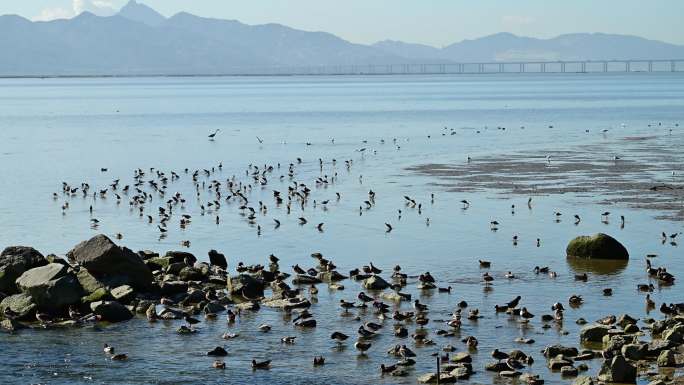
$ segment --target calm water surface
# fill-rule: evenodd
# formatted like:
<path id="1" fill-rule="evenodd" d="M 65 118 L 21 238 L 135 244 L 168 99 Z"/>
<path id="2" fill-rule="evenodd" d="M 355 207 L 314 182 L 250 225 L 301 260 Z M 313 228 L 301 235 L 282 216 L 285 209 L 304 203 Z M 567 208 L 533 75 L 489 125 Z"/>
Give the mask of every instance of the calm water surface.
<path id="1" fill-rule="evenodd" d="M 465 321 L 460 336 L 475 335 L 480 341 L 472 383 L 506 382 L 482 370 L 491 350 L 520 348 L 537 358 L 530 370 L 541 375 L 550 385 L 563 382 L 559 375 L 548 371 L 539 352 L 547 343 L 578 344 L 576 318 L 597 319 L 609 313 L 647 317 L 642 295 L 636 292 L 636 283 L 646 283 L 643 258 L 648 253 L 658 254 L 655 265 L 664 265 L 678 277 L 684 276 L 680 247 L 660 243 L 659 232 L 682 232 L 682 224 L 653 219 L 656 213 L 609 206 L 614 218 L 609 224 L 600 223 L 601 197 L 535 196 L 532 210 L 527 209 L 527 197 L 485 193 L 471 194 L 449 193 L 433 185 L 434 180 L 403 171 L 416 164 L 465 162 L 467 157 L 535 150 L 544 155 L 582 144 L 612 143 L 625 136 L 654 135 L 669 146 L 684 146 L 684 97 L 684 76 L 673 74 L 632 74 L 365 77 L 65 79 L 0 80 L 0 246 L 31 245 L 44 253 L 64 254 L 77 243 L 97 233 L 123 234 L 122 244 L 134 249 L 181 250 L 181 240 L 191 240 L 190 250 L 203 260 L 212 247 L 226 254 L 232 269 L 238 262 L 264 263 L 271 252 L 281 258 L 281 269 L 290 272 L 290 265 L 314 266 L 310 253 L 320 251 L 344 272 L 371 262 L 387 271 L 398 262 L 409 275 L 430 271 L 442 286 L 452 285 L 452 294 L 418 292 L 414 279 L 405 290 L 430 306 L 430 320 L 448 319 L 457 302 L 464 299 L 485 315 L 477 322 Z M 84 383 L 174 384 L 179 383 L 414 383 L 416 376 L 434 368 L 432 353 L 449 343 L 464 351 L 460 338 L 435 337 L 436 346 L 415 348 L 419 356 L 414 374 L 406 378 L 380 377 L 378 366 L 394 362 L 384 351 L 396 343 L 408 343 L 391 336 L 391 319 L 365 358 L 358 357 L 352 345 L 338 350 L 328 337 L 334 329 L 354 336 L 358 323 L 340 315 L 336 302 L 355 299 L 360 285 L 345 280 L 345 291 L 330 291 L 322 284 L 313 311 L 319 327 L 307 331 L 294 330 L 284 313 L 266 308 L 229 327 L 223 319 L 201 325 L 199 334 L 190 337 L 176 335 L 177 322 L 149 324 L 141 318 L 113 326 L 0 334 L 0 382 L 61 384 Z M 63 181 L 75 185 L 85 182 L 100 190 L 119 177 L 122 185 L 131 184 L 134 168 L 179 172 L 181 179 L 169 184 L 169 193 L 180 192 L 189 198 L 184 211 L 195 218 L 188 230 L 180 230 L 175 217 L 166 239 L 123 200 L 119 206 L 114 199 L 52 197 Z M 245 179 L 246 165 L 280 164 L 265 188 L 255 187 L 249 199 L 266 203 L 269 213 L 259 216 L 261 235 L 240 216 L 234 203 L 200 217 L 199 205 L 207 201 L 206 190 L 197 202 L 190 178 L 182 169 L 208 169 L 222 162 L 224 167 L 203 180 Z M 613 235 L 625 244 L 633 257 L 629 264 L 604 271 L 589 270 L 590 281 L 577 284 L 572 275 L 584 268 L 568 263 L 563 250 L 572 237 L 600 231 Z M 538 318 L 526 327 L 493 312 L 493 305 L 507 302 L 520 293 L 523 305 L 536 314 L 550 313 L 550 305 L 579 293 L 587 303 L 577 310 L 567 310 L 563 328 L 542 329 Z M 332 200 L 327 209 L 309 206 L 290 215 L 273 204 L 272 189 L 286 190 L 291 181 L 278 178 L 298 156 L 303 160 L 294 179 L 312 186 L 312 200 Z M 213 370 L 206 351 L 223 344 L 229 352 L 226 371 Z M 653 296 L 657 302 L 683 302 L 684 291 L 677 285 L 659 289 Z M 493 290 L 483 291 L 477 259 L 492 260 Z M 102 355 L 101 344 L 107 341 L 132 358 L 126 363 L 111 362 Z M 274 360 L 271 371 L 251 372 L 251 358 Z M 548 265 L 560 275 L 555 279 L 532 274 L 534 265 Z M 326 187 L 313 188 L 316 177 L 338 173 L 336 181 Z M 358 215 L 369 190 L 376 191 L 376 206 Z M 422 212 L 404 207 L 404 194 L 422 202 Z M 535 345 L 517 346 L 513 341 L 519 335 L 536 339 Z M 235 341 L 222 341 L 219 335 L 228 330 L 241 334 Z M 669 175 L 653 175 L 654 182 L 681 183 Z M 97 230 L 90 228 L 89 205 L 101 223 Z M 282 346 L 280 336 L 298 335 L 297 344 Z M 312 368 L 313 355 L 326 356 L 325 367 Z M 266 335 L 256 331 L 258 324 L 271 323 L 274 331 Z M 519 279 L 508 281 L 502 275 L 509 270 L 518 273 Z M 575 212 L 586 219 L 577 227 L 570 218 Z M 498 232 L 490 231 L 489 220 L 502 222 Z M 157 196 L 148 209 L 152 215 L 162 200 Z M 216 141 L 207 141 L 208 133 L 221 128 Z M 613 297 L 600 296 L 604 287 L 614 288 Z M 566 213 L 562 222 L 554 222 L 554 211 Z M 72 207 L 63 215 L 60 206 L 68 199 Z M 470 209 L 462 211 L 461 198 L 472 202 Z M 619 227 L 618 215 L 628 218 L 624 230 Z M 297 217 L 305 216 L 310 224 L 298 226 Z M 614 153 L 597 154 L 597 159 L 613 158 Z M 278 218 L 283 226 L 274 230 L 272 218 Z M 318 222 L 325 222 L 325 232 L 315 231 Z M 384 223 L 391 223 L 395 230 L 386 234 Z M 589 362 L 592 375 L 601 362 Z M 516 247 L 510 240 L 515 233 L 521 239 Z M 363 320 L 374 320 L 373 314 L 360 313 Z M 354 160 L 350 170 L 345 169 L 343 160 Z"/>

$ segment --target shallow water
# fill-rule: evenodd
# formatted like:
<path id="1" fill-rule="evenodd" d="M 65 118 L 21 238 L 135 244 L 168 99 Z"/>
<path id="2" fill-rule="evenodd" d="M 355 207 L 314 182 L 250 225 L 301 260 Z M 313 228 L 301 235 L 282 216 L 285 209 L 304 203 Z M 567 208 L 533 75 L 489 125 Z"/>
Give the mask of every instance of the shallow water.
<path id="1" fill-rule="evenodd" d="M 226 254 L 231 268 L 238 262 L 264 263 L 271 252 L 281 258 L 281 269 L 290 272 L 289 265 L 314 266 L 309 254 L 319 250 L 344 272 L 372 261 L 387 272 L 398 262 L 409 275 L 429 270 L 443 286 L 452 285 L 452 294 L 418 292 L 414 279 L 405 290 L 430 306 L 430 329 L 438 328 L 432 321 L 446 318 L 462 298 L 485 315 L 477 322 L 465 321 L 460 336 L 475 335 L 480 340 L 471 383 L 506 382 L 482 370 L 491 350 L 520 348 L 537 359 L 531 369 L 552 385 L 563 381 L 547 370 L 539 350 L 549 343 L 578 344 L 576 318 L 597 319 L 609 313 L 646 317 L 643 295 L 636 291 L 636 283 L 647 283 L 643 256 L 658 253 L 655 263 L 682 277 L 681 248 L 660 242 L 660 232 L 682 232 L 682 223 L 653 219 L 659 213 L 615 204 L 608 225 L 601 222 L 602 196 L 534 195 L 532 209 L 527 208 L 527 197 L 486 192 L 447 192 L 437 180 L 404 170 L 425 163 L 464 163 L 466 158 L 524 151 L 544 155 L 573 146 L 610 144 L 596 159 L 611 158 L 625 136 L 654 135 L 674 149 L 684 144 L 684 107 L 684 77 L 676 74 L 475 75 L 469 76 L 90 79 L 0 80 L 0 218 L 0 246 L 28 244 L 45 253 L 64 254 L 78 242 L 98 233 L 123 234 L 122 245 L 161 252 L 181 248 L 181 240 L 191 240 L 190 250 L 203 260 L 211 247 Z M 113 326 L 57 331 L 31 331 L 0 335 L 0 382 L 5 383 L 308 383 L 415 383 L 414 374 L 404 379 L 380 376 L 378 366 L 394 362 L 384 351 L 402 341 L 391 336 L 391 320 L 366 357 L 358 357 L 351 343 L 341 351 L 327 338 L 334 329 L 353 336 L 358 325 L 336 307 L 340 299 L 354 300 L 360 285 L 345 280 L 346 291 L 328 291 L 323 284 L 312 309 L 319 323 L 315 330 L 295 331 L 281 311 L 263 309 L 229 328 L 224 320 L 203 323 L 197 336 L 176 336 L 177 323 L 149 324 L 141 319 Z M 175 217 L 166 239 L 123 200 L 68 197 L 51 198 L 64 181 L 74 185 L 88 181 L 95 191 L 121 177 L 121 185 L 131 184 L 134 168 L 179 172 L 181 179 L 169 184 L 169 194 L 179 191 L 188 198 L 184 212 L 193 215 L 193 223 L 182 232 Z M 181 171 L 216 167 L 221 161 L 224 167 L 203 180 L 245 179 L 246 166 L 282 163 L 265 188 L 254 187 L 250 202 L 264 201 L 269 213 L 258 218 L 261 235 L 240 216 L 236 204 L 224 204 L 218 212 L 201 216 L 189 176 Z M 591 269 L 588 283 L 574 282 L 573 273 L 586 270 L 565 260 L 564 247 L 574 235 L 607 232 L 623 242 L 633 256 L 628 265 L 610 271 Z M 508 301 L 518 294 L 533 314 L 550 313 L 550 304 L 580 293 L 587 303 L 576 310 L 568 309 L 563 328 L 542 329 L 538 317 L 526 327 L 493 312 L 493 306 Z M 332 200 L 327 209 L 310 205 L 289 215 L 273 204 L 272 189 L 284 191 L 291 181 L 277 179 L 298 156 L 303 159 L 294 179 L 312 186 L 311 200 Z M 416 375 L 434 369 L 432 353 L 449 343 L 464 351 L 460 338 L 434 337 L 436 346 L 413 349 L 419 354 Z M 214 371 L 205 351 L 224 343 L 229 353 L 226 372 Z M 653 293 L 656 302 L 682 302 L 684 292 L 676 284 Z M 493 290 L 483 291 L 477 259 L 492 260 Z M 110 362 L 100 352 L 105 341 L 131 356 L 129 363 Z M 248 365 L 253 357 L 274 359 L 272 370 L 252 372 Z M 323 158 L 323 175 L 339 175 L 330 186 L 313 188 Z M 555 279 L 532 274 L 534 265 L 548 265 L 560 275 Z M 370 188 L 377 193 L 375 207 L 358 214 Z M 422 202 L 422 213 L 404 206 L 404 194 Z M 535 345 L 518 346 L 513 341 L 518 335 L 536 339 Z M 654 182 L 682 183 L 665 173 L 652 176 Z M 235 341 L 222 341 L 219 336 L 228 329 L 241 334 Z M 324 354 L 327 365 L 313 369 L 312 356 Z M 297 344 L 282 346 L 280 336 L 298 335 Z M 100 222 L 98 230 L 90 227 L 89 205 Z M 255 330 L 264 321 L 274 326 L 265 336 Z M 156 196 L 147 209 L 152 215 L 164 200 Z M 509 269 L 520 277 L 508 282 L 502 276 Z M 502 222 L 498 232 L 490 231 L 489 220 Z M 216 128 L 222 129 L 214 142 L 205 137 Z M 604 287 L 613 287 L 613 297 L 600 296 Z M 578 214 L 585 220 L 575 227 L 571 215 Z M 553 212 L 564 212 L 563 221 L 555 223 Z M 469 210 L 462 210 L 461 199 L 472 201 Z M 310 220 L 306 226 L 297 225 L 299 215 Z M 619 214 L 627 218 L 624 229 L 619 228 Z M 348 172 L 342 161 L 351 159 L 354 164 Z M 60 206 L 67 200 L 71 206 L 63 215 Z M 273 228 L 273 217 L 282 221 L 280 229 Z M 384 223 L 391 223 L 395 230 L 386 234 Z M 521 238 L 516 247 L 510 240 L 515 233 Z M 590 361 L 592 375 L 601 362 Z M 323 233 L 314 227 L 324 221 Z"/>

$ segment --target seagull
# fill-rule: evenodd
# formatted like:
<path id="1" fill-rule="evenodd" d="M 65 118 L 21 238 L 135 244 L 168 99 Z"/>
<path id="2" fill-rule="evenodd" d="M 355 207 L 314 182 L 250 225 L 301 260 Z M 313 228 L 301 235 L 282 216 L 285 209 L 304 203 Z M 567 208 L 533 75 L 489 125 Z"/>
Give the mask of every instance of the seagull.
<path id="1" fill-rule="evenodd" d="M 256 138 L 260 144 L 263 144 L 263 141 L 260 137 L 256 136 Z"/>

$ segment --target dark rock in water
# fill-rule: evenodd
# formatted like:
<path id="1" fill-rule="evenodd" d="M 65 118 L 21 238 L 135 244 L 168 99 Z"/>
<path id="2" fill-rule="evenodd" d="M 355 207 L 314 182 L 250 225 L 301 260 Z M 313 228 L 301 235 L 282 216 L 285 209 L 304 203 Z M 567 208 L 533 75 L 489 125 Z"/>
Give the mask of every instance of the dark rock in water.
<path id="1" fill-rule="evenodd" d="M 318 273 L 317 278 L 322 281 L 327 282 L 332 282 L 344 280 L 348 278 L 348 277 L 334 270 L 333 271 L 327 272 L 322 272 Z"/>
<path id="2" fill-rule="evenodd" d="M 559 370 L 564 367 L 567 366 L 572 366 L 574 362 L 570 360 L 559 354 L 559 355 L 555 357 L 550 359 L 548 363 L 548 368 L 552 370 Z"/>
<path id="3" fill-rule="evenodd" d="M 638 320 L 626 314 L 624 314 L 617 318 L 617 323 L 620 327 L 624 328 L 628 325 L 634 325 L 636 324 Z"/>
<path id="4" fill-rule="evenodd" d="M 567 347 L 560 345 L 552 345 L 545 348 L 543 353 L 546 358 L 550 358 L 558 356 L 559 354 L 568 357 L 574 357 L 578 355 L 578 349 L 574 347 Z"/>
<path id="5" fill-rule="evenodd" d="M 215 302 L 209 302 L 204 306 L 203 311 L 206 314 L 212 313 L 214 314 L 222 312 L 226 310 L 226 308 L 222 305 Z"/>
<path id="6" fill-rule="evenodd" d="M 159 257 L 159 254 L 153 251 L 149 250 L 140 250 L 139 252 L 138 250 L 138 255 L 145 261 L 150 260 L 148 259 Z"/>
<path id="7" fill-rule="evenodd" d="M 319 279 L 315 277 L 308 275 L 302 274 L 298 274 L 294 279 L 293 277 L 292 283 L 295 285 L 306 285 L 322 283 L 323 282 Z"/>
<path id="8" fill-rule="evenodd" d="M 579 373 L 578 369 L 572 366 L 562 366 L 560 370 L 561 376 L 568 377 L 576 377 Z"/>
<path id="9" fill-rule="evenodd" d="M 379 276 L 375 275 L 373 275 L 363 281 L 363 287 L 368 290 L 382 290 L 386 289 L 390 287 L 389 283 Z"/>
<path id="10" fill-rule="evenodd" d="M 212 351 L 207 352 L 207 356 L 222 357 L 227 356 L 228 354 L 226 350 L 222 347 L 218 346 L 211 350 Z"/>
<path id="11" fill-rule="evenodd" d="M 114 301 L 99 301 L 91 303 L 90 308 L 95 314 L 100 316 L 103 321 L 112 322 L 112 323 L 125 321 L 134 317 L 130 310 L 118 302 Z"/>
<path id="12" fill-rule="evenodd" d="M 33 298 L 29 295 L 24 293 L 9 296 L 3 299 L 0 303 L 0 313 L 4 313 L 7 308 L 17 316 L 15 318 L 19 320 L 32 318 L 38 305 L 33 302 Z"/>
<path id="13" fill-rule="evenodd" d="M 643 343 L 630 344 L 626 344 L 622 346 L 621 351 L 623 356 L 628 359 L 633 360 L 641 360 L 645 358 L 648 352 L 648 344 L 641 342 Z"/>
<path id="14" fill-rule="evenodd" d="M 504 362 L 499 361 L 495 362 L 490 362 L 485 365 L 485 370 L 490 371 L 496 372 L 500 372 L 510 370 L 509 366 Z"/>
<path id="15" fill-rule="evenodd" d="M 637 325 L 633 324 L 629 324 L 624 327 L 624 332 L 630 334 L 637 333 L 641 330 L 640 329 Z"/>
<path id="16" fill-rule="evenodd" d="M 254 299 L 263 297 L 265 285 L 263 281 L 247 274 L 242 274 L 230 278 L 227 283 L 228 289 L 232 296 L 241 296 L 248 299 Z"/>
<path id="17" fill-rule="evenodd" d="M 628 362 L 625 357 L 618 355 L 611 360 L 605 360 L 600 370 L 598 379 L 605 382 L 609 382 L 629 384 L 635 384 L 637 371 L 635 367 Z"/>
<path id="18" fill-rule="evenodd" d="M 568 245 L 566 250 L 567 256 L 574 257 L 596 259 L 603 259 L 626 260 L 630 258 L 627 250 L 620 242 L 606 234 L 600 233 L 593 236 L 579 236 L 572 240 Z"/>
<path id="19" fill-rule="evenodd" d="M 262 270 L 255 274 L 256 279 L 257 278 L 262 280 L 267 283 L 274 282 L 277 278 L 275 273 L 267 270 Z"/>
<path id="20" fill-rule="evenodd" d="M 227 261 L 224 255 L 212 249 L 208 253 L 209 260 L 211 265 L 220 267 L 221 268 L 225 270 L 227 270 Z"/>
<path id="21" fill-rule="evenodd" d="M 465 352 L 460 352 L 453 354 L 450 359 L 451 362 L 458 363 L 470 363 L 472 362 L 472 358 L 470 354 Z"/>
<path id="22" fill-rule="evenodd" d="M 603 337 L 609 334 L 611 327 L 602 325 L 595 324 L 584 327 L 580 332 L 580 340 L 583 342 L 595 342 L 599 343 L 603 342 Z"/>
<path id="23" fill-rule="evenodd" d="M 106 282 L 112 279 L 121 284 L 127 283 L 140 290 L 150 289 L 153 279 L 151 271 L 138 255 L 125 247 L 119 247 L 105 235 L 100 234 L 75 246 L 67 255 L 71 259 L 76 261 L 90 273 L 94 276 Z"/>
<path id="24" fill-rule="evenodd" d="M 15 282 L 25 271 L 48 264 L 48 262 L 41 253 L 31 247 L 19 246 L 12 246 L 4 249 L 0 255 L 0 292 L 7 294 L 14 294 L 19 292 Z"/>
<path id="25" fill-rule="evenodd" d="M 54 263 L 31 269 L 23 273 L 16 281 L 17 285 L 22 292 L 31 296 L 34 302 L 40 308 L 50 310 L 57 310 L 65 306 L 79 303 L 82 293 L 82 289 L 75 276 L 69 272 L 67 267 L 61 264 Z"/>

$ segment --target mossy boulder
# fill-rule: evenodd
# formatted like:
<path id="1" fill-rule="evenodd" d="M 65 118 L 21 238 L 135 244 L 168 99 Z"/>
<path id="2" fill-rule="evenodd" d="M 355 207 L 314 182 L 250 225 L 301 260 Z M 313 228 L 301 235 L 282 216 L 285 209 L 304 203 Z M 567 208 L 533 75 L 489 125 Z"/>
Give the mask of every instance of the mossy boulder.
<path id="1" fill-rule="evenodd" d="M 626 248 L 618 241 L 614 238 L 606 234 L 599 233 L 592 236 L 579 236 L 573 239 L 567 246 L 566 253 L 568 257 L 587 258 L 591 259 L 610 260 L 629 260 L 629 254 Z"/>
<path id="2" fill-rule="evenodd" d="M 4 313 L 8 309 L 15 314 L 17 319 L 27 319 L 31 317 L 35 312 L 37 306 L 30 295 L 23 293 L 9 296 L 3 299 L 0 303 L 0 312 Z"/>
<path id="3" fill-rule="evenodd" d="M 33 248 L 22 246 L 11 246 L 4 249 L 0 255 L 0 292 L 7 294 L 14 294 L 19 292 L 15 282 L 24 272 L 33 268 L 46 265 L 49 262 L 44 258 L 42 254 Z"/>

